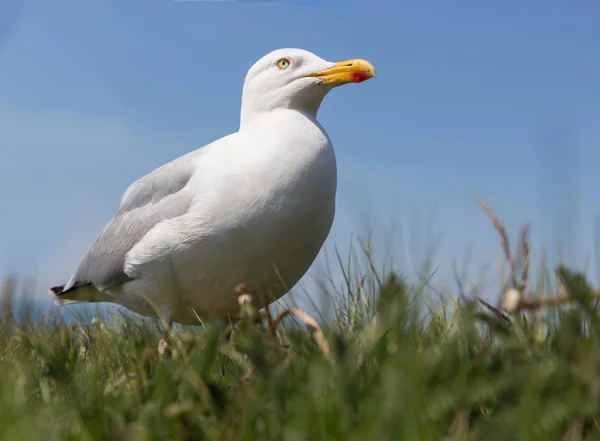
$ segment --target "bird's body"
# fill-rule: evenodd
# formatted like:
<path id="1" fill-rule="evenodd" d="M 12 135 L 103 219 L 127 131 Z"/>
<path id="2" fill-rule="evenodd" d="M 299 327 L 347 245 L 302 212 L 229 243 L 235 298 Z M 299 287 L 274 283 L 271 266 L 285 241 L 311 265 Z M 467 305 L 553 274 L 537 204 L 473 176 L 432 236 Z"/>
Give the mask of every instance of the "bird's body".
<path id="1" fill-rule="evenodd" d="M 123 196 L 119 209 L 90 249 L 72 278 L 66 285 L 50 290 L 57 304 L 85 301 L 106 301 L 120 304 L 142 315 L 154 316 L 158 309 L 172 320 L 184 324 L 198 323 L 198 318 L 222 318 L 235 315 L 239 307 L 235 288 L 240 283 L 272 300 L 279 298 L 301 278 L 315 259 L 329 232 L 334 218 L 337 177 L 335 155 L 329 137 L 316 119 L 316 111 L 328 88 L 312 94 L 300 106 L 275 106 L 267 110 L 256 109 L 256 102 L 244 95 L 240 130 L 166 164 L 133 183 Z M 246 78 L 245 91 L 251 78 L 252 69 Z M 260 71 L 259 62 L 253 69 Z"/>

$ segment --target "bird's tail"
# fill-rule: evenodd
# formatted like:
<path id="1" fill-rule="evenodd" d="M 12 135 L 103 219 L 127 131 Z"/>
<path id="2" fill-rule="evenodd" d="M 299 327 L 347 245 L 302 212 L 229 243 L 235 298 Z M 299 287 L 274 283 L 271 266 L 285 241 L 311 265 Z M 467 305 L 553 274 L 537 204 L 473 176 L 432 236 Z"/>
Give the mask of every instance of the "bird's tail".
<path id="1" fill-rule="evenodd" d="M 60 306 L 80 303 L 99 302 L 106 301 L 105 295 L 91 285 L 74 286 L 74 287 L 66 290 L 64 289 L 65 285 L 49 288 L 48 294 L 53 300 L 54 305 Z"/>

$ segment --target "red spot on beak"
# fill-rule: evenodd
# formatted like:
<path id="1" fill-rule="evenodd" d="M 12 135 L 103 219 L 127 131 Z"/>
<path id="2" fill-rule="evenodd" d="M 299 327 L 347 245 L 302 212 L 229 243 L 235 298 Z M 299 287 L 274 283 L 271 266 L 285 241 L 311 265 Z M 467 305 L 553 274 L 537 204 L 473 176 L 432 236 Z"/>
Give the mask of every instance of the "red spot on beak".
<path id="1" fill-rule="evenodd" d="M 369 73 L 364 71 L 353 71 L 350 76 L 352 81 L 352 82 L 357 83 L 363 82 L 371 77 Z"/>

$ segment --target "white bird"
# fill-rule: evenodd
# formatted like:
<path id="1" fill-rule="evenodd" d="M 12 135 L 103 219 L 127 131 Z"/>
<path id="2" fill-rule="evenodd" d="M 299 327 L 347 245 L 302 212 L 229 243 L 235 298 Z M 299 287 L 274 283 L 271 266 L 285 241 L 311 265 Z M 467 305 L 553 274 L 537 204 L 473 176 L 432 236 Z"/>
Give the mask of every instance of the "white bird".
<path id="1" fill-rule="evenodd" d="M 315 259 L 330 231 L 334 217 L 337 182 L 336 159 L 330 138 L 315 117 L 322 101 L 331 88 L 352 82 L 357 83 L 375 77 L 375 69 L 368 61 L 357 59 L 333 63 L 300 49 L 279 49 L 263 57 L 250 68 L 243 84 L 240 125 L 238 131 L 173 160 L 134 182 L 124 193 L 117 211 L 87 253 L 67 284 L 49 289 L 56 305 L 85 302 L 113 302 L 144 316 L 154 316 L 160 311 L 168 320 L 186 324 L 198 324 L 198 319 L 234 317 L 239 308 L 236 286 L 243 282 L 251 293 L 265 293 L 271 302 L 281 297 L 303 276 Z"/>

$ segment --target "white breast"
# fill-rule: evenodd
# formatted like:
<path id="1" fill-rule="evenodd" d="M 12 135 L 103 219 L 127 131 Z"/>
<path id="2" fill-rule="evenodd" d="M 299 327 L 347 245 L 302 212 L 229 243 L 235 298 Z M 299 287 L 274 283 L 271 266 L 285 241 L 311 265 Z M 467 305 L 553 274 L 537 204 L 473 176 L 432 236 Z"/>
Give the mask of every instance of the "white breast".
<path id="1" fill-rule="evenodd" d="M 138 279 L 126 287 L 133 292 L 143 288 L 159 304 L 172 311 L 175 320 L 185 322 L 188 313 L 187 305 L 192 305 L 200 316 L 235 314 L 238 306 L 234 287 L 243 281 L 253 290 L 271 293 L 272 298 L 280 297 L 299 280 L 313 262 L 329 233 L 334 216 L 337 179 L 335 155 L 327 135 L 316 122 L 295 111 L 280 111 L 232 136 L 214 144 L 207 153 L 198 157 L 197 171 L 189 185 L 196 196 L 190 212 L 178 218 L 159 224 L 129 253 L 126 265 Z M 178 302 L 173 301 L 175 287 L 178 293 Z"/>

